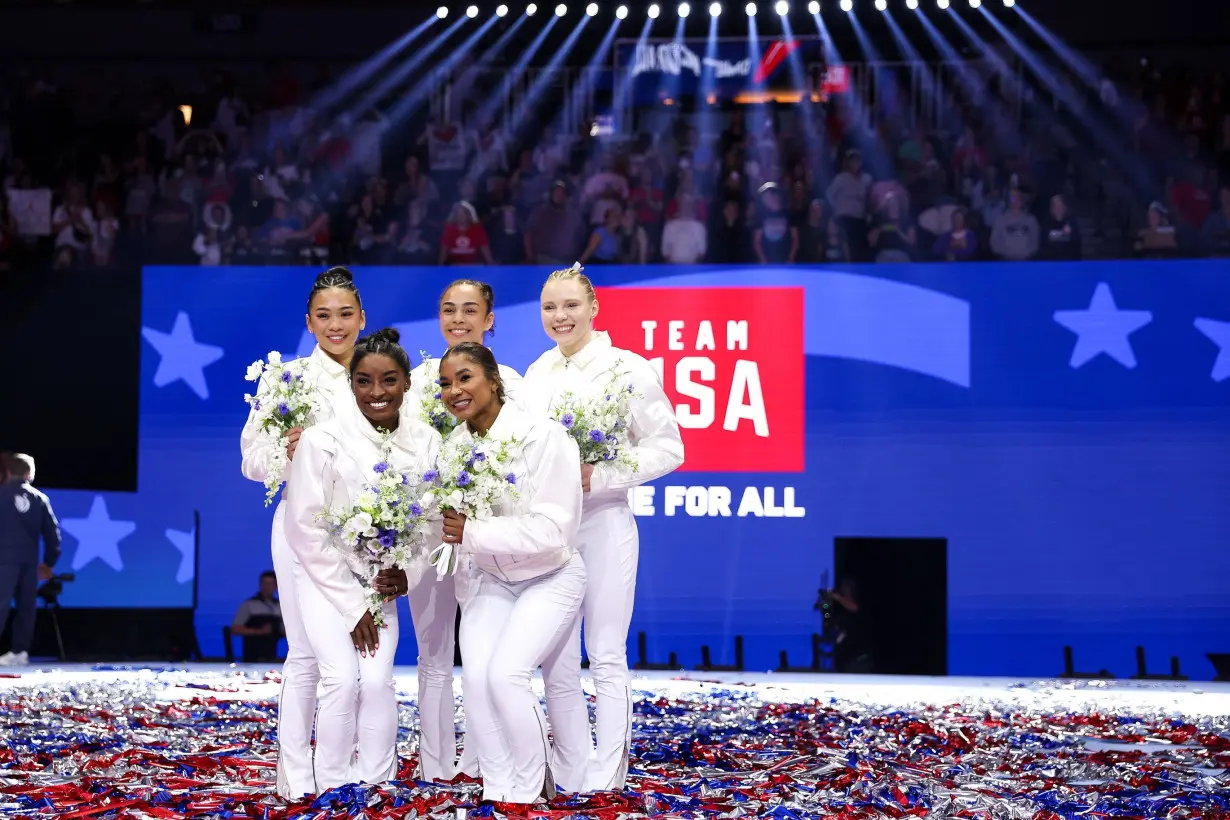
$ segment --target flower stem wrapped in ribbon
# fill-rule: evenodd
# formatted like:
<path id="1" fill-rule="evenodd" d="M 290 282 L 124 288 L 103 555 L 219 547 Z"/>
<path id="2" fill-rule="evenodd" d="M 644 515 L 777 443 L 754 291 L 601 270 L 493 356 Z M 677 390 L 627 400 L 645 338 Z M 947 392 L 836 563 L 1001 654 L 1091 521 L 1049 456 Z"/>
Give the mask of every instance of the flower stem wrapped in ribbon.
<path id="1" fill-rule="evenodd" d="M 581 463 L 594 465 L 604 463 L 634 471 L 638 468 L 636 460 L 629 452 L 628 433 L 631 421 L 630 402 L 637 394 L 626 378 L 627 374 L 612 368 L 609 379 L 600 391 L 585 399 L 571 392 L 564 393 L 553 405 L 552 415 L 569 433 L 577 443 L 580 450 Z"/>
<path id="2" fill-rule="evenodd" d="M 511 467 L 520 442 L 513 440 L 476 439 L 446 441 L 440 453 L 434 487 L 425 495 L 442 510 L 454 510 L 470 519 L 483 520 L 492 517 L 503 504 L 514 500 L 518 497 L 517 478 Z M 431 554 L 430 561 L 436 568 L 439 579 L 456 571 L 456 550 L 452 544 L 441 544 Z"/>
<path id="3" fill-rule="evenodd" d="M 267 490 L 265 506 L 269 506 L 284 482 L 284 476 L 289 464 L 287 453 L 287 432 L 294 428 L 308 426 L 317 407 L 317 397 L 315 386 L 304 379 L 308 359 L 298 359 L 283 363 L 279 351 L 270 351 L 266 361 L 257 360 L 248 367 L 245 380 L 259 383 L 256 395 L 245 394 L 244 399 L 252 408 L 264 434 L 272 438 L 272 452 L 264 484 Z"/>
<path id="4" fill-rule="evenodd" d="M 418 563 L 418 577 L 425 568 L 428 521 L 426 499 L 418 498 L 423 485 L 434 481 L 434 470 L 420 476 L 399 472 L 391 464 L 391 433 L 384 433 L 381 461 L 373 466 L 374 481 L 360 492 L 349 509 L 324 511 L 320 517 L 326 522 L 337 543 L 343 550 L 352 571 L 361 578 L 369 589 L 376 576 L 383 570 L 395 568 L 405 570 L 409 577 Z M 377 626 L 384 626 L 383 609 L 384 597 L 373 590 L 369 595 L 368 606 Z M 416 578 L 410 577 L 410 586 L 414 586 Z"/>
<path id="5" fill-rule="evenodd" d="M 457 425 L 458 421 L 449 410 L 443 399 L 439 379 L 439 363 L 425 351 L 420 351 L 427 379 L 421 387 L 420 420 L 434 428 L 445 439 Z"/>

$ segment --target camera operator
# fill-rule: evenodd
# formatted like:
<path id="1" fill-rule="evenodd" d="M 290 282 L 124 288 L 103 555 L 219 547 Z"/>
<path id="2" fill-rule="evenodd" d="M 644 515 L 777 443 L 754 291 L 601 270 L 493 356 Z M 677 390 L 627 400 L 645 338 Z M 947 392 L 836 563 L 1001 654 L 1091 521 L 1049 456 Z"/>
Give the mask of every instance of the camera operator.
<path id="1" fill-rule="evenodd" d="M 872 659 L 866 640 L 863 615 L 860 610 L 857 586 L 851 579 L 845 578 L 833 589 L 821 589 L 815 607 L 822 612 L 824 620 L 824 635 L 832 641 L 834 668 L 836 672 L 867 673 L 872 672 Z"/>
<path id="2" fill-rule="evenodd" d="M 236 613 L 232 625 L 232 633 L 243 637 L 243 662 L 250 663 L 277 661 L 277 644 L 286 635 L 277 594 L 277 578 L 273 570 L 261 573 L 258 593 L 243 602 Z"/>
<path id="3" fill-rule="evenodd" d="M 59 525 L 48 498 L 32 486 L 35 473 L 34 458 L 24 454 L 5 454 L 3 461 L 4 480 L 0 487 L 0 634 L 8 620 L 10 600 L 16 603 L 11 650 L 0 657 L 0 666 L 21 666 L 29 663 L 28 653 L 34 635 L 38 583 L 52 578 L 52 569 L 60 554 L 61 537 Z M 40 537 L 44 545 L 43 562 L 39 562 L 38 550 Z"/>

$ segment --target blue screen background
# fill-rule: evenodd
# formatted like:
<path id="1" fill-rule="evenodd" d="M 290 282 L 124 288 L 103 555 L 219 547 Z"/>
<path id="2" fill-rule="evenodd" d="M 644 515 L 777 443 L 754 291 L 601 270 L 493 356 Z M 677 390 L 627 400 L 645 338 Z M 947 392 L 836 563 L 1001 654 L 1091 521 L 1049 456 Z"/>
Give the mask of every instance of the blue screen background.
<path id="1" fill-rule="evenodd" d="M 805 288 L 806 471 L 802 473 L 677 473 L 656 484 L 728 486 L 736 499 L 746 486 L 794 489 L 803 518 L 712 518 L 657 514 L 639 519 L 642 547 L 633 634 L 645 630 L 655 659 L 675 650 L 686 667 L 699 663 L 701 644 L 713 646 L 715 664 L 733 661 L 733 636 L 743 634 L 749 669 L 772 669 L 782 648 L 802 662 L 820 625 L 812 606 L 823 571 L 832 571 L 832 539 L 841 536 L 947 537 L 949 668 L 951 674 L 1048 675 L 1060 670 L 1064 644 L 1076 646 L 1079 667 L 1131 674 L 1134 646 L 1143 644 L 1157 666 L 1176 654 L 1191 677 L 1212 677 L 1204 652 L 1230 650 L 1230 349 L 1230 276 L 1219 262 L 1131 262 L 1127 263 L 741 268 L 604 267 L 593 271 L 598 284 L 687 287 L 779 285 Z M 272 508 L 262 507 L 264 488 L 239 476 L 239 433 L 246 415 L 244 370 L 272 349 L 305 355 L 313 344 L 302 327 L 313 268 L 184 268 L 144 269 L 138 493 L 52 492 L 66 534 L 62 567 L 77 571 L 61 602 L 76 607 L 191 606 L 196 586 L 198 632 L 205 655 L 221 655 L 221 630 L 270 564 L 268 539 Z M 434 313 L 439 293 L 462 270 L 365 267 L 356 271 L 371 330 L 394 324 L 411 353 L 443 347 Z M 544 271 L 534 268 L 492 268 L 479 272 L 497 291 L 497 334 L 490 342 L 501 362 L 522 370 L 547 347 L 536 302 Z M 397 660 L 413 664 L 416 649 L 407 628 Z M 200 556 L 193 555 L 193 511 L 200 511 Z M 1099 354 L 1073 368 L 1074 354 Z"/>

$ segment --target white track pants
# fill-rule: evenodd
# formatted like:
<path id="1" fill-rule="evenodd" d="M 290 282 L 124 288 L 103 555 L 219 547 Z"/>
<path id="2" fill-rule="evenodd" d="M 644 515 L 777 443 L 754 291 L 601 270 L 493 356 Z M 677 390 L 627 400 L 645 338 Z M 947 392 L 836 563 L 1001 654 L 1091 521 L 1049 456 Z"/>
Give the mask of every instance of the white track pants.
<path id="1" fill-rule="evenodd" d="M 454 659 L 456 644 L 456 617 L 458 602 L 454 576 L 438 580 L 434 568 L 429 568 L 422 579 L 409 593 L 409 603 L 418 649 L 418 704 L 420 719 L 420 777 L 427 780 L 446 781 L 454 778 L 457 747 L 455 726 Z"/>
<path id="2" fill-rule="evenodd" d="M 573 629 L 579 635 L 583 623 L 585 649 L 596 692 L 596 757 L 590 761 L 585 779 L 584 791 L 617 790 L 625 786 L 630 754 L 632 706 L 631 679 L 627 658 L 627 640 L 633 609 L 639 553 L 639 535 L 634 515 L 626 503 L 585 509 L 580 527 L 577 546 L 587 566 L 588 582 L 581 615 Z M 547 687 L 549 716 L 555 721 L 555 710 L 563 709 L 570 713 L 585 706 L 584 694 L 578 685 L 569 689 L 561 683 L 559 691 Z M 563 650 L 576 655 L 559 659 L 562 668 L 580 667 L 580 641 L 575 638 L 565 643 Z"/>
<path id="3" fill-rule="evenodd" d="M 292 800 L 315 792 L 312 764 L 311 738 L 317 701 L 317 688 L 320 677 L 318 666 L 302 617 L 297 594 L 298 578 L 305 577 L 297 559 L 285 538 L 284 520 L 287 506 L 280 501 L 274 515 L 271 542 L 272 560 L 278 582 L 281 611 L 288 647 L 282 671 L 283 681 L 278 703 L 277 736 L 278 740 L 277 791 L 280 796 Z"/>
<path id="4" fill-rule="evenodd" d="M 460 640 L 463 658 L 463 690 L 467 721 L 466 745 L 477 753 L 484 783 L 484 800 L 531 803 L 553 784 L 548 767 L 549 748 L 548 733 L 540 705 L 530 683 L 534 672 L 541 665 L 545 677 L 559 666 L 561 653 L 574 658 L 579 675 L 579 659 L 574 653 L 561 651 L 571 636 L 585 591 L 586 569 L 581 557 L 575 555 L 567 565 L 550 575 L 517 584 L 504 584 L 488 574 L 479 574 L 464 598 Z M 589 753 L 587 732 L 585 745 L 576 749 L 556 749 L 560 758 L 585 760 Z M 572 733 L 557 733 L 556 745 L 574 740 Z"/>
<path id="5" fill-rule="evenodd" d="M 398 616 L 395 602 L 384 603 L 385 628 L 379 631 L 379 647 L 373 655 L 361 657 L 351 641 L 349 625 L 300 568 L 298 592 L 301 611 L 318 665 L 322 684 L 315 724 L 316 742 L 313 758 L 316 794 L 352 782 L 377 783 L 389 780 L 396 774 L 398 717 L 393 668 L 398 639 Z"/>

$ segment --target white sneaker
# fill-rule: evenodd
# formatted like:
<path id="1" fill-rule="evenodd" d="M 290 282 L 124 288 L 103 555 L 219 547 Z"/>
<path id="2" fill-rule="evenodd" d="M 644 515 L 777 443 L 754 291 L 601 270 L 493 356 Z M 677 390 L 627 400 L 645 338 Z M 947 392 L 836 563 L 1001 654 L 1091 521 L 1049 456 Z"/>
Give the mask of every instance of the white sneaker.
<path id="1" fill-rule="evenodd" d="M 0 657 L 0 666 L 9 667 L 24 666 L 29 664 L 28 652 L 14 653 L 10 651 Z"/>

